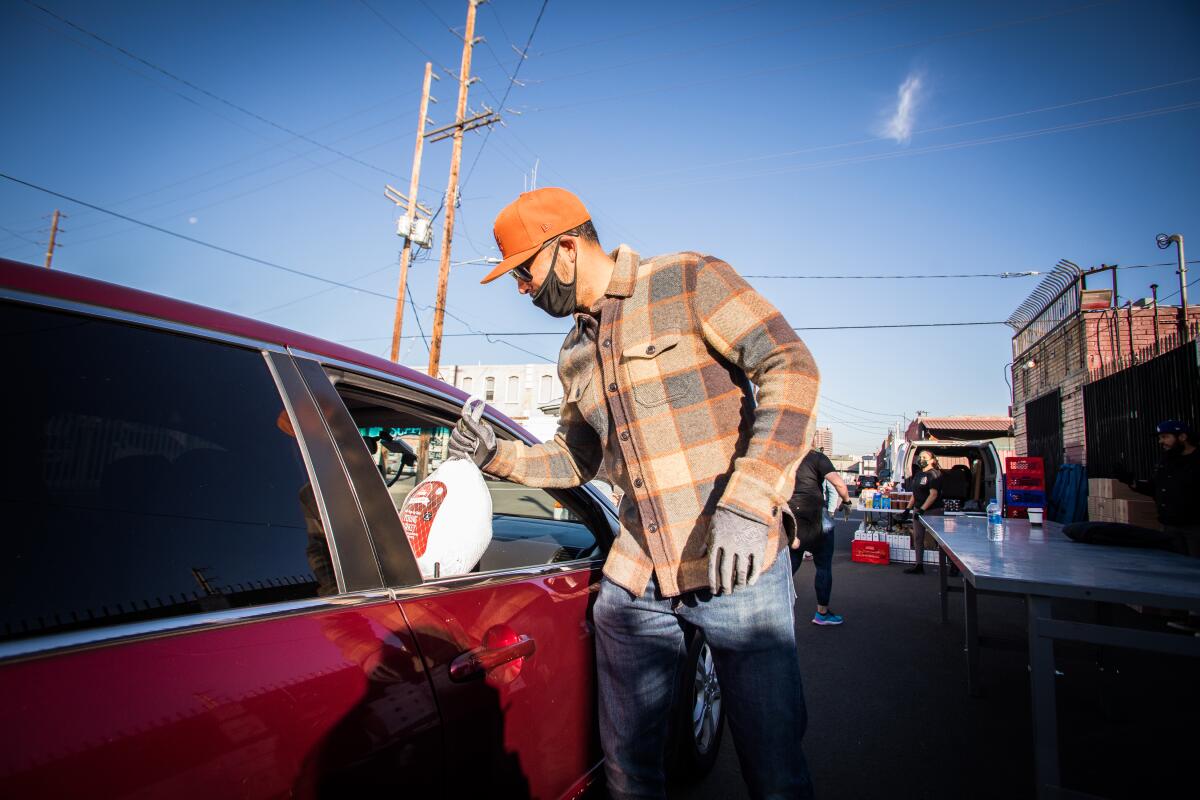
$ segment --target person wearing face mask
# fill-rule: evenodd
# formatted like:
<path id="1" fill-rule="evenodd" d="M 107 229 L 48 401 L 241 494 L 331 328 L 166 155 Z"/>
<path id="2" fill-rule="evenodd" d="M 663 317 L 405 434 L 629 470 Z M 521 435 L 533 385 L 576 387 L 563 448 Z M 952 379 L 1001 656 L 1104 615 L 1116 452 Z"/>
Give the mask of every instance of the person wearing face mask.
<path id="1" fill-rule="evenodd" d="M 912 478 L 912 487 L 914 503 L 912 514 L 912 540 L 915 553 L 915 565 L 903 571 L 908 574 L 924 574 L 923 560 L 925 548 L 925 540 L 927 533 L 918 520 L 919 515 L 939 515 L 943 506 L 941 495 L 941 474 L 936 457 L 927 451 L 923 451 L 918 454 L 916 462 L 921 472 Z"/>
<path id="2" fill-rule="evenodd" d="M 622 496 L 619 532 L 609 551 L 594 609 L 601 737 L 609 792 L 615 797 L 665 797 L 664 752 L 676 676 L 685 645 L 684 623 L 703 629 L 712 652 L 744 777 L 753 797 L 812 797 L 811 779 L 800 745 L 807 721 L 794 628 L 795 590 L 786 549 L 795 529 L 787 503 L 794 477 L 810 443 L 819 378 L 813 358 L 784 317 L 725 262 L 692 251 L 644 258 L 624 244 L 610 253 L 601 248 L 589 212 L 574 194 L 555 187 L 524 193 L 498 214 L 493 232 L 504 259 L 482 282 L 512 274 L 519 292 L 552 317 L 575 316 L 558 357 L 564 397 L 555 438 L 537 446 L 497 439 L 489 426 L 464 416 L 451 435 L 451 452 L 470 459 L 491 475 L 534 487 L 571 487 L 592 479 L 602 462 Z"/>

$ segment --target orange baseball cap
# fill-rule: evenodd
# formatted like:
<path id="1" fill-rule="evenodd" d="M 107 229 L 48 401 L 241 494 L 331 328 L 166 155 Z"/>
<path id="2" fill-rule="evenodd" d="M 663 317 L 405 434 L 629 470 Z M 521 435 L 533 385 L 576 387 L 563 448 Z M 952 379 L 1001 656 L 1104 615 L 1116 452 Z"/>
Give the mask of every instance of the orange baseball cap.
<path id="1" fill-rule="evenodd" d="M 577 196 L 563 188 L 548 187 L 521 194 L 499 213 L 494 223 L 494 236 L 504 259 L 480 283 L 489 283 L 522 263 L 536 253 L 539 247 L 550 239 L 590 220 L 591 216 Z"/>

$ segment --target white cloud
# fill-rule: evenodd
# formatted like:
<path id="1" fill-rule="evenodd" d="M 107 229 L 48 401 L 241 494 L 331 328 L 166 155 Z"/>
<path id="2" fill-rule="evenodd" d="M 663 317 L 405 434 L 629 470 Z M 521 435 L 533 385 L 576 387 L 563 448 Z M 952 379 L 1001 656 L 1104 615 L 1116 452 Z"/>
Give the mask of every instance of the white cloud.
<path id="1" fill-rule="evenodd" d="M 192 225 L 193 225 L 197 224 L 198 220 L 197 216 L 192 216 L 188 218 L 188 223 Z"/>
<path id="2" fill-rule="evenodd" d="M 923 80 L 921 75 L 913 73 L 908 76 L 900 86 L 897 92 L 897 104 L 889 119 L 883 125 L 882 135 L 902 144 L 907 144 L 911 137 L 916 120 L 916 111 L 922 99 Z"/>

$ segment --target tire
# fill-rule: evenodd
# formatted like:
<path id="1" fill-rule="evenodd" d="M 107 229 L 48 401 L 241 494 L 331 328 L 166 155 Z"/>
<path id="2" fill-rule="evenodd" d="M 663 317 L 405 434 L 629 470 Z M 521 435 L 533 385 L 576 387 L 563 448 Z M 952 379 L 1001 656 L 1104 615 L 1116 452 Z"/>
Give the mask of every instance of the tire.
<path id="1" fill-rule="evenodd" d="M 711 651 L 702 632 L 697 630 L 692 633 L 685 658 L 677 696 L 679 700 L 674 716 L 668 762 L 670 777 L 673 782 L 684 784 L 699 782 L 712 770 L 717 758 L 725 725 L 723 701 L 713 662 Z"/>

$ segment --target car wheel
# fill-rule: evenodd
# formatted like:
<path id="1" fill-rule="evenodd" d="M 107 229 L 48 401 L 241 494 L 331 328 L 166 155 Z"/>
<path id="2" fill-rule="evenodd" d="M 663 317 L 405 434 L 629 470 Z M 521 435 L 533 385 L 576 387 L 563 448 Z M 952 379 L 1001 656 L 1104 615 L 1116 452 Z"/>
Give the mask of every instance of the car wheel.
<path id="1" fill-rule="evenodd" d="M 724 709 L 721 689 L 716 673 L 712 652 L 702 632 L 696 631 L 690 641 L 684 663 L 674 729 L 672 752 L 672 778 L 679 782 L 688 783 L 699 781 L 711 771 L 719 752 L 724 726 Z"/>

